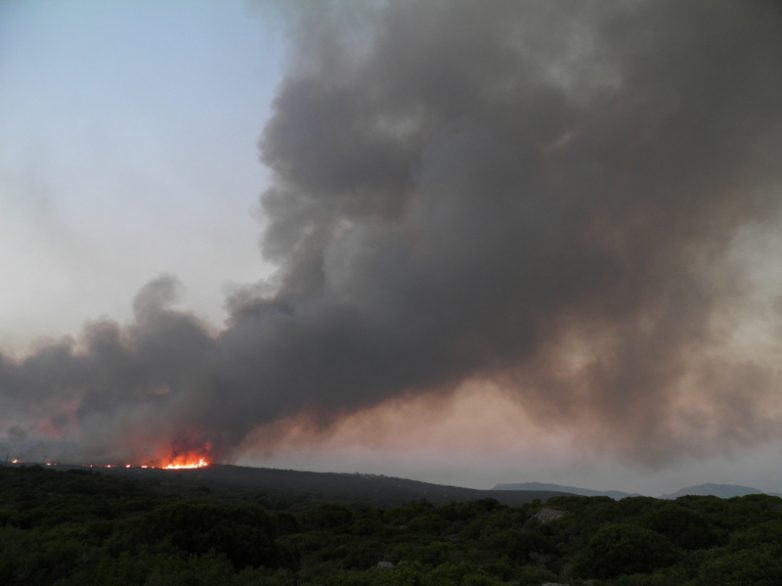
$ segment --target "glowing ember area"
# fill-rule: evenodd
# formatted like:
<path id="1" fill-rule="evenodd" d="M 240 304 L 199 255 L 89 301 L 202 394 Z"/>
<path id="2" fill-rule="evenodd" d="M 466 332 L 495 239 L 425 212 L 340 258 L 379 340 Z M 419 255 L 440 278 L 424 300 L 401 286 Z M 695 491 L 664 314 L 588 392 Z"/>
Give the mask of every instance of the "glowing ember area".
<path id="1" fill-rule="evenodd" d="M 209 461 L 203 457 L 190 457 L 187 456 L 183 457 L 178 457 L 173 459 L 173 460 L 162 466 L 162 468 L 174 470 L 183 469 L 196 469 L 205 467 L 209 465 Z"/>
<path id="2" fill-rule="evenodd" d="M 177 455 L 162 458 L 138 464 L 124 463 L 126 464 L 108 463 L 104 463 L 96 466 L 108 469 L 118 468 L 131 469 L 152 469 L 175 470 L 197 469 L 209 466 L 211 462 L 207 454 L 202 456 L 203 452 L 186 452 Z M 92 468 L 97 465 L 92 464 L 85 464 L 85 467 Z"/>
<path id="3" fill-rule="evenodd" d="M 206 467 L 211 464 L 211 452 L 212 446 L 210 441 L 195 441 L 184 439 L 175 442 L 165 451 L 161 450 L 155 459 L 143 463 L 152 468 L 157 468 L 171 470 L 176 470 L 197 469 Z"/>

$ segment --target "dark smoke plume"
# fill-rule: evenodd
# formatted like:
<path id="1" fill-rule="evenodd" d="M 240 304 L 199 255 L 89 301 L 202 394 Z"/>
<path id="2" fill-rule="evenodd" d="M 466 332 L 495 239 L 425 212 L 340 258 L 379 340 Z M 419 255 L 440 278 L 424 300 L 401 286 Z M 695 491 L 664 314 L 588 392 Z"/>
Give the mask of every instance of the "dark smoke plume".
<path id="1" fill-rule="evenodd" d="M 262 242 L 263 255 L 280 267 L 270 282 L 247 288 L 229 300 L 230 319 L 218 332 L 176 308 L 177 282 L 166 275 L 145 286 L 135 301 L 135 322 L 124 328 L 110 321 L 89 324 L 81 341 L 52 344 L 19 361 L 0 357 L 0 425 L 75 442 L 80 458 L 143 458 L 162 445 L 211 445 L 217 458 L 230 458 L 253 429 L 304 413 L 323 430 L 344 415 L 410 394 L 446 394 L 467 381 L 492 381 L 513 395 L 541 420 L 574 427 L 599 444 L 607 443 L 650 464 L 685 449 L 695 452 L 754 443 L 772 437 L 779 423 L 779 384 L 772 359 L 733 355 L 731 345 L 749 285 L 743 270 L 729 254 L 740 232 L 771 227 L 781 199 L 782 95 L 782 11 L 775 1 L 533 1 L 399 0 L 377 5 L 303 4 L 290 31 L 295 49 L 260 143 L 262 158 L 273 174 L 273 184 L 260 198 L 268 223 Z"/>

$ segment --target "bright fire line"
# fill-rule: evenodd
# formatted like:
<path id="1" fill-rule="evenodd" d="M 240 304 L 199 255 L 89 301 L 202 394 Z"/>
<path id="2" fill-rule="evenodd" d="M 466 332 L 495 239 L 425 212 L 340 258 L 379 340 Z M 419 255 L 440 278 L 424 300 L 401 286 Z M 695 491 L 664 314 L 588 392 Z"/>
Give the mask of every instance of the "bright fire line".
<path id="1" fill-rule="evenodd" d="M 163 466 L 164 469 L 176 470 L 181 469 L 191 469 L 202 468 L 208 466 L 209 462 L 204 458 L 202 457 L 197 460 L 182 462 L 176 461 Z"/>

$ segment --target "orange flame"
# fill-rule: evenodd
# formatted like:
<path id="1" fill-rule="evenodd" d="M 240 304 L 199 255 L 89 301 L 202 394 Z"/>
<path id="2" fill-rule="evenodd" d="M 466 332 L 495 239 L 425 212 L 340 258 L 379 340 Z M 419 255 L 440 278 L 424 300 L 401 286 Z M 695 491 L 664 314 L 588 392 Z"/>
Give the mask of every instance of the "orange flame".
<path id="1" fill-rule="evenodd" d="M 108 469 L 117 468 L 133 469 L 131 468 L 148 469 L 157 469 L 178 470 L 203 468 L 208 466 L 212 463 L 206 455 L 202 455 L 196 452 L 188 452 L 153 461 L 149 461 L 138 464 L 124 464 L 106 463 L 98 465 Z M 94 464 L 86 464 L 89 468 L 93 468 Z M 11 462 L 17 463 L 18 459 Z M 55 465 L 53 464 L 47 463 L 47 465 Z"/>
<path id="2" fill-rule="evenodd" d="M 166 446 L 161 446 L 146 458 L 136 459 L 130 462 L 126 461 L 123 467 L 135 469 L 181 470 L 205 468 L 212 464 L 211 454 L 212 448 L 211 442 L 207 441 L 200 442 L 181 440 Z"/>
<path id="3" fill-rule="evenodd" d="M 161 466 L 164 469 L 174 470 L 185 469 L 193 469 L 202 468 L 208 466 L 210 463 L 205 457 L 201 456 L 189 455 L 178 456 Z"/>

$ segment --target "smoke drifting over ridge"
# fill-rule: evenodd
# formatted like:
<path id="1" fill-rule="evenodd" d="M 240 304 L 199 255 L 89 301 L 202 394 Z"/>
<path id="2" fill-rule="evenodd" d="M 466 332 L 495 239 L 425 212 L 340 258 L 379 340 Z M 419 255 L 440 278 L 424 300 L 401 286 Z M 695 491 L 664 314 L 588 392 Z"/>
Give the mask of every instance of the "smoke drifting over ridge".
<path id="1" fill-rule="evenodd" d="M 539 419 L 582 430 L 593 442 L 612 444 L 634 458 L 653 464 L 683 450 L 700 451 L 754 443 L 774 436 L 782 406 L 775 355 L 740 356 L 732 345 L 749 283 L 728 254 L 741 230 L 772 225 L 782 199 L 782 172 L 776 160 L 782 144 L 782 14 L 774 2 L 478 2 L 425 0 L 395 2 L 351 12 L 337 3 L 303 8 L 291 32 L 296 48 L 260 145 L 263 162 L 273 171 L 274 184 L 260 198 L 267 220 L 261 251 L 280 268 L 270 282 L 248 287 L 228 300 L 230 320 L 219 332 L 175 307 L 178 284 L 166 275 L 146 285 L 135 299 L 135 321 L 126 327 L 107 320 L 87 325 L 82 341 L 51 344 L 20 360 L 0 356 L 0 423 L 17 435 L 47 436 L 75 444 L 79 459 L 148 458 L 166 445 L 178 449 L 209 444 L 217 458 L 231 458 L 253 430 L 302 415 L 324 431 L 342 416 L 400 397 L 448 393 L 468 381 L 490 381 L 512 394 Z"/>

